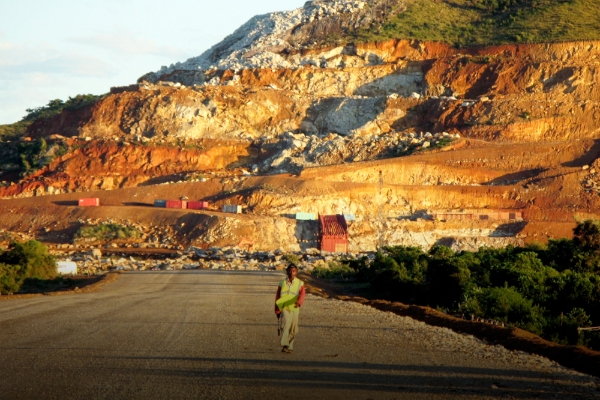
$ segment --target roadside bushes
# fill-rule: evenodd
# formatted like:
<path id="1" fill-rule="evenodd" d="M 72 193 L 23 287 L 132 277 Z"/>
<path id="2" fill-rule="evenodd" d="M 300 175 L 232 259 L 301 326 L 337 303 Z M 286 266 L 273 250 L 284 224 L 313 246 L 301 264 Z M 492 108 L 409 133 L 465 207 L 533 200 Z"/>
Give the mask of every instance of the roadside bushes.
<path id="1" fill-rule="evenodd" d="M 576 328 L 600 325 L 600 223 L 596 221 L 579 222 L 574 231 L 574 239 L 551 240 L 546 246 L 538 245 L 523 247 L 509 246 L 497 249 L 481 248 L 476 252 L 453 252 L 449 247 L 435 246 L 425 253 L 421 248 L 404 246 L 386 247 L 376 254 L 374 260 L 363 259 L 346 262 L 347 267 L 355 272 L 355 279 L 364 282 L 368 282 L 372 292 L 380 298 L 430 306 L 448 312 L 457 312 L 469 317 L 480 317 L 492 319 L 525 329 L 551 340 L 565 344 L 582 344 L 600 350 L 600 334 L 592 332 L 579 333 Z"/>
<path id="2" fill-rule="evenodd" d="M 39 242 L 32 240 L 24 243 L 12 242 L 7 251 L 0 251 L 0 294 L 16 293 L 27 280 L 51 279 L 57 276 L 56 262 L 52 256 L 47 253 L 47 248 Z"/>
<path id="3" fill-rule="evenodd" d="M 318 277 L 328 279 L 348 279 L 353 278 L 356 274 L 356 270 L 355 270 L 346 264 L 341 264 L 330 262 L 328 267 L 315 267 L 312 272 L 312 274 Z"/>

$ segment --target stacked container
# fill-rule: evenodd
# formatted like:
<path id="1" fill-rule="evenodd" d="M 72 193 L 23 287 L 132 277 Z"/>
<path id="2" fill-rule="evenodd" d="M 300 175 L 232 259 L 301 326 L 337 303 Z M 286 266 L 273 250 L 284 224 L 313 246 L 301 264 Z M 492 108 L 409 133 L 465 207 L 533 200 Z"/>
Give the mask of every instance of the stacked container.
<path id="1" fill-rule="evenodd" d="M 319 229 L 321 249 L 323 251 L 339 253 L 347 253 L 348 251 L 349 237 L 347 224 L 343 215 L 319 215 L 320 224 Z"/>
<path id="2" fill-rule="evenodd" d="M 299 212 L 295 214 L 295 219 L 298 220 L 317 220 L 317 216 L 315 213 L 311 213 Z"/>
<path id="3" fill-rule="evenodd" d="M 78 204 L 80 206 L 98 206 L 100 205 L 100 201 L 99 198 L 81 198 L 83 199 L 79 199 Z"/>
<path id="4" fill-rule="evenodd" d="M 186 209 L 187 207 L 187 201 L 179 200 L 167 200 L 166 203 L 166 208 L 177 209 Z"/>

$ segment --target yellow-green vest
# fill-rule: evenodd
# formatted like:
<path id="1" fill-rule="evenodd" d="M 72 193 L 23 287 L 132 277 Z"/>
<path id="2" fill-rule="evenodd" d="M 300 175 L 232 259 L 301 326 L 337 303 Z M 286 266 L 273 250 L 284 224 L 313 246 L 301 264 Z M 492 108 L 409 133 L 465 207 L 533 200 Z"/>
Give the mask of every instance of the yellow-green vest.
<path id="1" fill-rule="evenodd" d="M 301 289 L 304 284 L 304 282 L 297 278 L 295 278 L 290 287 L 286 283 L 287 279 L 282 280 L 279 284 L 281 289 L 280 294 L 281 297 L 275 302 L 280 310 L 286 310 L 295 312 L 299 312 L 299 307 L 294 307 L 294 304 L 298 301 L 299 295 Z"/>

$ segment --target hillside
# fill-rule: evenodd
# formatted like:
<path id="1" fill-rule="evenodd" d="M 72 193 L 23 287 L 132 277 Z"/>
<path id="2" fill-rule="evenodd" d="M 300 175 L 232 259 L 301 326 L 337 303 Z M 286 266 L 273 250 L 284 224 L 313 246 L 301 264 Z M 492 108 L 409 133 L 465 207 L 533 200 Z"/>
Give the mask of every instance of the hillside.
<path id="1" fill-rule="evenodd" d="M 522 26 L 552 42 L 563 22 L 593 24 L 598 13 L 590 8 L 593 2 L 515 2 L 503 9 L 502 2 L 410 1 L 401 4 L 391 1 L 314 1 L 297 10 L 257 16 L 202 55 L 142 76 L 137 84 L 116 88 L 102 97 L 78 97 L 34 111 L 23 138 L 9 136 L 1 150 L 9 153 L 0 166 L 0 228 L 16 234 L 29 234 L 54 243 L 70 242 L 83 217 L 97 223 L 114 217 L 140 225 L 141 230 L 155 231 L 158 226 L 171 227 L 173 245 L 232 245 L 244 237 L 252 240 L 258 248 L 296 250 L 317 247 L 315 225 L 290 218 L 297 212 L 354 213 L 357 220 L 350 225 L 351 251 L 373 250 L 384 230 L 386 243 L 429 246 L 442 242 L 459 249 L 543 241 L 571 235 L 575 219 L 600 217 L 599 74 L 600 41 L 593 41 L 594 29 L 568 29 L 559 43 L 504 44 L 458 48 L 453 45 L 526 40 L 511 36 Z M 213 209 L 207 214 L 150 208 L 154 198 L 183 198 L 211 201 Z M 72 202 L 91 190 L 104 206 L 97 209 L 77 209 Z M 217 211 L 225 204 L 242 204 L 246 214 L 231 216 Z M 428 13 L 453 24 L 427 26 L 417 23 Z M 512 215 L 523 218 L 497 219 L 498 215 Z M 407 21 L 422 27 L 419 34 Z M 396 38 L 411 35 L 422 40 Z M 442 33 L 447 43 L 434 36 Z"/>

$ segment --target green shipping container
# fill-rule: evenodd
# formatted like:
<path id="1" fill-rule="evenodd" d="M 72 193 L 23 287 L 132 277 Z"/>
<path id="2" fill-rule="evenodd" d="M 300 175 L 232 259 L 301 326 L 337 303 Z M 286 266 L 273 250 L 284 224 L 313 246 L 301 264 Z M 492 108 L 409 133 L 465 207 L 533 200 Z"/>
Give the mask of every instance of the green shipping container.
<path id="1" fill-rule="evenodd" d="M 297 212 L 295 218 L 297 220 L 317 220 L 317 217 L 315 213 L 311 213 Z"/>

